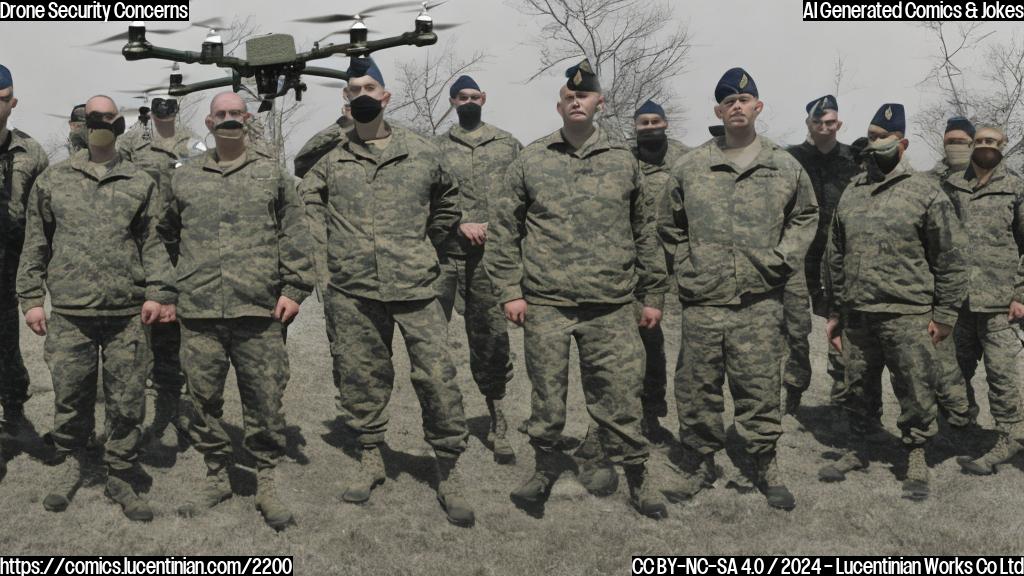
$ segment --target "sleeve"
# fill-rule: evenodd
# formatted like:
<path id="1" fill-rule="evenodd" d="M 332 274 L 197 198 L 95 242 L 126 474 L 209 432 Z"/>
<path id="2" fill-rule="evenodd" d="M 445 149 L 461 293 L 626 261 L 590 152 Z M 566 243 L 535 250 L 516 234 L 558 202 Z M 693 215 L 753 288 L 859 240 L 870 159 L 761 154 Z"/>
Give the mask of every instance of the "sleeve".
<path id="1" fill-rule="evenodd" d="M 163 304 L 175 304 L 177 300 L 174 269 L 159 229 L 169 204 L 167 198 L 154 180 L 147 175 L 148 189 L 146 204 L 137 219 L 135 232 L 142 247 L 142 262 L 146 278 L 145 299 Z"/>
<path id="2" fill-rule="evenodd" d="M 830 224 L 822 269 L 821 281 L 828 306 L 827 316 L 838 316 L 844 305 L 843 301 L 845 277 L 844 271 L 845 237 L 843 225 L 839 217 L 839 211 L 838 206 Z"/>
<path id="3" fill-rule="evenodd" d="M 817 232 L 819 213 L 818 205 L 812 183 L 807 173 L 801 166 L 798 170 L 795 198 L 792 207 L 786 215 L 783 233 L 776 251 L 792 269 L 802 270 L 804 261 L 811 244 Z"/>
<path id="4" fill-rule="evenodd" d="M 440 249 L 461 221 L 461 212 L 459 206 L 458 184 L 447 168 L 442 157 L 437 163 L 434 181 L 431 192 L 431 200 L 430 215 L 428 219 L 426 232 L 436 249 Z"/>
<path id="5" fill-rule="evenodd" d="M 663 249 L 659 240 L 656 218 L 656 195 L 653 190 L 648 189 L 644 176 L 638 164 L 634 164 L 636 188 L 632 197 L 631 216 L 631 226 L 637 254 L 638 279 L 635 294 L 644 306 L 660 309 L 664 308 L 664 295 L 668 290 L 666 263 Z"/>
<path id="6" fill-rule="evenodd" d="M 315 279 L 314 264 L 309 260 L 313 250 L 313 243 L 310 236 L 303 203 L 295 187 L 291 176 L 282 170 L 276 205 L 277 219 L 279 224 L 278 237 L 278 261 L 279 277 L 282 283 L 281 295 L 286 297 L 300 304 L 312 291 Z"/>
<path id="7" fill-rule="evenodd" d="M 525 183 L 524 158 L 521 154 L 509 167 L 506 173 L 503 185 L 496 190 L 495 196 L 489 204 L 488 247 L 484 254 L 484 264 L 485 270 L 492 283 L 495 294 L 501 304 L 523 298 L 522 286 L 523 270 L 521 244 L 526 235 L 525 222 L 528 205 L 528 196 Z"/>
<path id="8" fill-rule="evenodd" d="M 1012 300 L 1020 303 L 1024 303 L 1024 186 L 1016 191 L 1014 205 L 1013 230 L 1014 236 L 1018 251 L 1018 264 L 1015 278 L 1013 295 Z M 1024 180 L 1017 180 L 1017 184 L 1024 184 Z"/>
<path id="9" fill-rule="evenodd" d="M 951 326 L 956 323 L 959 309 L 967 289 L 968 279 L 968 272 L 961 249 L 967 240 L 961 221 L 957 216 L 953 205 L 945 192 L 938 190 L 927 209 L 924 234 L 926 257 L 934 278 L 934 294 L 932 318 L 935 322 Z"/>
<path id="10" fill-rule="evenodd" d="M 164 216 L 174 200 L 172 187 L 174 170 L 175 169 L 169 166 L 159 171 L 157 181 L 159 197 L 163 200 L 165 209 L 160 215 L 160 219 L 157 224 L 162 223 Z M 160 236 L 165 245 L 172 266 L 177 266 L 178 261 L 180 254 L 180 239 L 177 234 L 172 237 L 165 237 L 162 233 Z M 178 222 L 180 227 L 180 218 Z"/>
<path id="11" fill-rule="evenodd" d="M 310 248 L 314 266 L 317 287 L 323 297 L 328 282 L 327 253 L 327 225 L 328 187 L 330 163 L 325 157 L 319 160 L 303 177 L 298 187 L 298 196 L 305 205 L 305 210 L 307 229 L 311 239 Z"/>
<path id="12" fill-rule="evenodd" d="M 36 307 L 42 307 L 45 299 L 44 285 L 47 275 L 47 268 L 51 255 L 51 245 L 55 224 L 45 177 L 36 181 L 29 194 L 26 221 L 25 237 L 16 280 L 16 291 L 23 312 Z"/>
<path id="13" fill-rule="evenodd" d="M 687 218 L 683 205 L 683 190 L 680 182 L 675 175 L 669 173 L 666 183 L 666 187 L 661 198 L 662 205 L 658 211 L 657 231 L 665 253 L 668 272 L 674 274 L 675 256 L 679 251 L 679 246 L 688 247 L 689 239 Z"/>

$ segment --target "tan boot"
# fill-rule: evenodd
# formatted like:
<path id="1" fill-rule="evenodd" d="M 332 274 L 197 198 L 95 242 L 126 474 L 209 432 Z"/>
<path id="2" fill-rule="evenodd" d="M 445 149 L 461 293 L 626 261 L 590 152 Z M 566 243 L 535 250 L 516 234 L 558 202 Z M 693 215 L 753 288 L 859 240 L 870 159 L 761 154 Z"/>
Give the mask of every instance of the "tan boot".
<path id="1" fill-rule="evenodd" d="M 846 450 L 839 459 L 820 468 L 818 474 L 819 480 L 823 482 L 839 482 L 845 480 L 848 472 L 855 470 L 862 470 L 868 468 L 868 462 L 860 456 L 856 450 Z"/>
<path id="2" fill-rule="evenodd" d="M 262 514 L 266 523 L 278 532 L 294 522 L 293 514 L 278 497 L 276 489 L 274 468 L 263 468 L 258 470 L 257 477 L 257 486 L 256 507 Z"/>
<path id="3" fill-rule="evenodd" d="M 178 515 L 185 517 L 194 517 L 230 498 L 232 494 L 229 477 L 230 461 L 219 460 L 207 462 L 207 471 L 205 481 L 203 486 L 188 503 L 178 508 Z"/>
<path id="4" fill-rule="evenodd" d="M 789 511 L 795 508 L 795 498 L 785 485 L 778 466 L 775 452 L 757 454 L 755 458 L 758 488 L 766 498 L 767 502 L 771 507 Z"/>
<path id="5" fill-rule="evenodd" d="M 535 470 L 529 479 L 510 494 L 510 498 L 517 507 L 525 509 L 543 505 L 546 501 L 550 494 L 551 488 L 558 476 L 556 456 L 553 452 L 539 448 L 535 446 Z"/>
<path id="6" fill-rule="evenodd" d="M 997 443 L 986 454 L 975 460 L 965 456 L 958 457 L 957 461 L 965 473 L 976 475 L 990 475 L 996 472 L 996 466 L 1008 461 L 1021 451 L 1022 446 L 1007 433 L 1000 433 Z"/>
<path id="7" fill-rule="evenodd" d="M 924 447 L 918 446 L 909 450 L 907 460 L 907 474 L 902 486 L 903 494 L 903 498 L 915 501 L 922 501 L 928 498 L 930 492 L 929 485 L 929 471 L 926 460 L 926 456 Z"/>
<path id="8" fill-rule="evenodd" d="M 495 461 L 500 464 L 513 464 L 516 458 L 514 451 L 507 437 L 508 425 L 502 407 L 502 400 L 489 398 L 486 401 L 491 421 L 490 428 L 487 438 L 492 447 Z"/>
<path id="9" fill-rule="evenodd" d="M 383 484 L 386 478 L 384 465 L 379 447 L 375 445 L 367 445 L 362 447 L 359 456 L 359 467 L 355 479 L 343 490 L 342 499 L 347 502 L 354 503 L 363 503 L 369 500 L 372 491 L 375 486 Z"/>
<path id="10" fill-rule="evenodd" d="M 472 527 L 475 522 L 475 515 L 463 494 L 461 475 L 457 468 L 458 457 L 438 456 L 436 460 L 438 477 L 437 498 L 446 513 L 448 521 L 454 525 L 462 527 Z"/>
<path id="11" fill-rule="evenodd" d="M 68 506 L 73 494 L 81 482 L 81 471 L 80 464 L 81 454 L 75 453 L 65 456 L 63 462 L 59 464 L 55 474 L 56 480 L 50 491 L 43 501 L 43 506 L 47 511 L 56 512 L 63 512 Z"/>
<path id="12" fill-rule="evenodd" d="M 625 474 L 630 494 L 630 503 L 642 515 L 655 519 L 662 519 L 667 517 L 667 506 L 664 496 L 654 488 L 647 475 L 646 465 L 640 464 L 638 465 L 629 465 L 624 467 Z"/>
<path id="13" fill-rule="evenodd" d="M 121 506 L 124 516 L 132 521 L 145 522 L 152 521 L 154 514 L 148 503 L 137 494 L 130 480 L 131 471 L 117 471 L 108 469 L 107 479 L 104 492 L 107 497 Z"/>

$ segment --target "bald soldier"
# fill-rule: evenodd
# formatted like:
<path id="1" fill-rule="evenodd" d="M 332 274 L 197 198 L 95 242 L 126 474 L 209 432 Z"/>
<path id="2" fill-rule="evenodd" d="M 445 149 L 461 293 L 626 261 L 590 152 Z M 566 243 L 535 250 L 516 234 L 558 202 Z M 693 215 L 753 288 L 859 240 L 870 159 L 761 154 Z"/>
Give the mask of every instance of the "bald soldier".
<path id="1" fill-rule="evenodd" d="M 490 420 L 487 438 L 497 463 L 513 463 L 516 456 L 507 437 L 508 428 L 503 405 L 507 385 L 513 375 L 506 321 L 483 266 L 483 261 L 488 245 L 489 205 L 498 194 L 498 188 L 504 184 L 504 173 L 523 147 L 513 135 L 481 120 L 488 96 L 471 77 L 463 75 L 454 82 L 449 91 L 451 105 L 458 115 L 458 123 L 438 138 L 438 143 L 459 186 L 459 202 L 462 218 L 458 226 L 441 247 L 441 276 L 438 283 L 441 303 L 450 322 L 458 293 L 465 304 L 463 315 L 469 345 L 470 369 L 479 391 L 485 398 Z"/>
<path id="2" fill-rule="evenodd" d="M 799 271 L 817 226 L 818 209 L 811 181 L 799 163 L 781 148 L 756 133 L 756 121 L 764 106 L 752 77 L 741 68 L 730 69 L 722 76 L 715 89 L 715 114 L 723 122 L 725 133 L 688 153 L 674 165 L 665 207 L 659 212 L 659 229 L 667 252 L 672 256 L 682 309 L 682 341 L 675 378 L 676 407 L 679 413 L 681 442 L 701 457 L 697 473 L 706 483 L 713 483 L 719 472 L 713 458 L 725 445 L 723 386 L 727 377 L 734 404 L 736 428 L 755 464 L 755 482 L 770 506 L 790 510 L 796 501 L 785 485 L 775 457 L 780 434 L 781 366 L 785 356 L 783 287 Z"/>
<path id="3" fill-rule="evenodd" d="M 585 60 L 566 71 L 568 81 L 560 88 L 557 108 L 563 128 L 527 146 L 509 168 L 499 197 L 490 206 L 490 244 L 484 263 L 507 319 L 523 327 L 526 364 L 532 388 L 532 409 L 527 428 L 535 459 L 534 475 L 509 495 L 517 506 L 529 512 L 542 509 L 559 474 L 557 445 L 565 424 L 571 342 L 575 340 L 579 353 L 580 371 L 586 403 L 605 457 L 624 467 L 632 506 L 642 515 L 658 519 L 668 516 L 664 499 L 647 476 L 648 445 L 640 432 L 640 396 L 644 366 L 643 345 L 636 327 L 653 328 L 659 323 L 666 285 L 665 263 L 656 235 L 653 195 L 646 188 L 642 170 L 629 148 L 594 122 L 595 115 L 604 105 L 601 86 L 589 61 Z"/>
<path id="4" fill-rule="evenodd" d="M 54 425 L 52 436 L 58 455 L 56 478 L 42 504 L 47 511 L 63 512 L 81 480 L 83 452 L 93 428 L 99 363 L 102 358 L 104 403 L 108 429 L 103 458 L 106 470 L 105 494 L 120 505 L 125 516 L 136 521 L 150 521 L 154 515 L 148 503 L 137 495 L 137 465 L 144 407 L 145 380 L 151 363 L 143 325 L 174 320 L 176 295 L 169 258 L 155 230 L 164 203 L 154 179 L 136 166 L 123 160 L 116 150 L 116 138 L 124 132 L 125 122 L 112 98 L 96 95 L 85 103 L 89 147 L 42 173 L 29 196 L 25 243 L 17 279 L 17 293 L 29 328 L 45 339 L 45 355 L 54 386 Z M 53 314 L 47 318 L 42 304 L 48 292 Z"/>
<path id="5" fill-rule="evenodd" d="M 3 409 L 3 435 L 16 436 L 24 420 L 24 404 L 28 397 L 29 376 L 24 365 L 20 349 L 18 303 L 15 292 L 15 281 L 24 239 L 26 206 L 31 188 L 38 177 L 48 167 L 48 158 L 41 146 L 27 134 L 9 126 L 9 118 L 19 102 L 15 95 L 12 73 L 0 64 L 0 405 Z M 0 468 L 4 463 L 3 447 L 0 443 Z"/>

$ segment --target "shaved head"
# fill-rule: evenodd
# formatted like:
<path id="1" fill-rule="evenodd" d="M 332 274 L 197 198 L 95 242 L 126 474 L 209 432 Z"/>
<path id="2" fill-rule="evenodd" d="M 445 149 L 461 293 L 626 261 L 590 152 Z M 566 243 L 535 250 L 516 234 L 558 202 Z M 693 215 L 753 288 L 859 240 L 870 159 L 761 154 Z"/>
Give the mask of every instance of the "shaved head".
<path id="1" fill-rule="evenodd" d="M 111 97 L 104 95 L 96 95 L 88 99 L 85 105 L 86 109 L 86 115 L 92 112 L 111 113 L 118 113 L 119 109 L 116 103 Z"/>
<path id="2" fill-rule="evenodd" d="M 243 99 L 237 93 L 229 91 L 216 94 L 210 103 L 210 113 L 213 114 L 220 110 L 231 110 L 246 109 L 246 105 Z"/>

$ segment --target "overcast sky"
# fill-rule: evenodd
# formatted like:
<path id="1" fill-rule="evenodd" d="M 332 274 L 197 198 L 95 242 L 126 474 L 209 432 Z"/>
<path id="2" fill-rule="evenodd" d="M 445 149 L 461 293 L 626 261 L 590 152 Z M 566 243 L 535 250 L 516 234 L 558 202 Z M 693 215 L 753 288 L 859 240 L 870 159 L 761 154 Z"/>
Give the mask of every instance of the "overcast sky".
<path id="1" fill-rule="evenodd" d="M 913 113 L 936 97 L 918 86 L 930 67 L 935 41 L 914 23 L 803 23 L 800 0 L 690 0 L 673 2 L 676 18 L 689 26 L 694 44 L 686 71 L 673 85 L 686 109 L 685 117 L 671 128 L 675 136 L 691 146 L 707 140 L 707 125 L 715 123 L 713 89 L 723 71 L 733 66 L 743 66 L 755 80 L 766 109 L 762 115 L 769 137 L 785 145 L 803 140 L 806 102 L 834 90 L 834 64 L 838 54 L 846 60 L 846 73 L 838 98 L 844 127 L 839 139 L 848 142 L 863 134 L 873 113 L 882 102 L 903 102 L 907 108 L 911 160 L 917 168 L 930 168 L 936 157 L 920 140 L 914 145 Z M 127 29 L 125 23 L 25 23 L 0 23 L 0 62 L 12 69 L 19 103 L 11 122 L 43 142 L 66 132 L 66 123 L 45 113 L 67 114 L 72 106 L 92 94 L 167 83 L 166 62 L 156 60 L 128 62 L 118 55 L 93 52 L 80 46 Z M 453 0 L 432 12 L 435 22 L 468 22 L 465 26 L 439 33 L 440 44 L 451 39 L 461 51 L 483 50 L 492 55 L 485 68 L 473 74 L 489 96 L 483 119 L 508 130 L 527 143 L 556 129 L 560 124 L 554 108 L 561 79 L 555 73 L 525 84 L 536 66 L 538 51 L 534 37 L 541 23 L 516 11 L 513 0 Z M 252 14 L 262 31 L 294 34 L 300 51 L 331 30 L 333 25 L 296 24 L 279 19 L 352 11 L 377 1 L 195 0 L 192 4 L 192 20 Z M 288 146 L 293 152 L 311 135 L 337 118 L 340 108 L 340 91 L 311 85 L 304 97 L 303 118 Z M 414 14 L 386 14 L 368 21 L 372 38 L 412 30 Z M 172 36 L 152 36 L 160 45 L 198 51 L 206 31 L 192 29 Z M 387 79 L 396 61 L 423 57 L 425 48 L 401 47 L 374 55 Z M 185 82 L 221 77 L 221 70 L 192 64 L 185 69 Z M 1007 41 L 1021 24 L 1008 22 L 986 25 Z M 336 57 L 311 64 L 347 68 L 347 59 Z M 133 101 L 125 95 L 119 104 L 130 105 Z M 198 122 L 192 129 L 206 132 Z"/>

